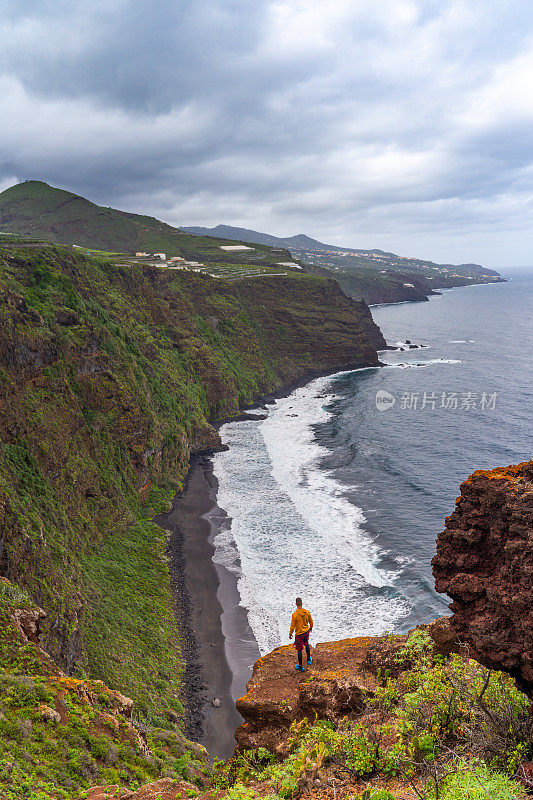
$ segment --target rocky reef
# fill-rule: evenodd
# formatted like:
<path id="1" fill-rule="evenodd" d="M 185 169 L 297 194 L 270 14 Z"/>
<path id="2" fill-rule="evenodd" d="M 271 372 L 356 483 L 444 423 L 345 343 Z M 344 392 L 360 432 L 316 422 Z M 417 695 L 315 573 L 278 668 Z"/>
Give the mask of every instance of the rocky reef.
<path id="1" fill-rule="evenodd" d="M 437 591 L 448 594 L 452 599 L 451 627 L 457 637 L 468 644 L 474 657 L 489 668 L 508 671 L 524 691 L 533 697 L 533 460 L 504 468 L 475 471 L 461 486 L 461 493 L 453 513 L 446 520 L 445 529 L 437 538 L 437 553 L 432 562 Z"/>

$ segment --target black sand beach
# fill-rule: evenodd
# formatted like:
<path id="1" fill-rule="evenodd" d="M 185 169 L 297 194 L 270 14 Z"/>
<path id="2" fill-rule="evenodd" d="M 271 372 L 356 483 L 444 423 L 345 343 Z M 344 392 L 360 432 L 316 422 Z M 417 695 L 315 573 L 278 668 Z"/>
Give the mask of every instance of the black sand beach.
<path id="1" fill-rule="evenodd" d="M 224 567 L 213 562 L 213 541 L 226 514 L 216 504 L 216 483 L 210 459 L 206 457 L 195 461 L 191 467 L 184 490 L 176 498 L 169 514 L 159 515 L 154 521 L 171 532 L 169 548 L 173 588 L 179 618 L 186 621 L 182 628 L 183 655 L 186 662 L 184 685 L 188 719 L 187 735 L 205 745 L 211 757 L 229 758 L 235 747 L 234 730 L 243 722 L 235 707 L 235 700 L 245 692 L 245 686 L 251 675 L 251 667 L 260 654 L 238 592 L 236 576 Z M 212 705 L 217 698 L 221 704 Z"/>

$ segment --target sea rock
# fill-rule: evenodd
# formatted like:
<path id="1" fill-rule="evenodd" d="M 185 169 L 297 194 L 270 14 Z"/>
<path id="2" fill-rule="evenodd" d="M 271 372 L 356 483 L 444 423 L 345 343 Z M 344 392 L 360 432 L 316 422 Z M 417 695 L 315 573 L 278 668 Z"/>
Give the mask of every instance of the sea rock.
<path id="1" fill-rule="evenodd" d="M 533 460 L 505 468 L 475 471 L 461 486 L 461 496 L 457 499 L 455 511 L 446 520 L 445 529 L 437 538 L 437 553 L 432 562 L 437 591 L 447 593 L 453 600 L 450 606 L 453 613 L 450 622 L 451 630 L 456 637 L 470 646 L 472 656 L 490 668 L 504 670 L 513 675 L 522 689 L 533 698 Z"/>

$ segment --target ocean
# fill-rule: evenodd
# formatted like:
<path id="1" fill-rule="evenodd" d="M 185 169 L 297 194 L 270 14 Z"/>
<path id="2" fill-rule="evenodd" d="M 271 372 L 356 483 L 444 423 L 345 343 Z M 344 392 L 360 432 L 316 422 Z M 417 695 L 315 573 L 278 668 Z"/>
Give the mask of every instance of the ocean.
<path id="1" fill-rule="evenodd" d="M 262 653 L 288 641 L 288 629 L 296 595 L 300 595 L 314 616 L 316 641 L 407 630 L 447 613 L 449 599 L 434 592 L 430 563 L 445 517 L 452 512 L 461 482 L 474 470 L 520 462 L 531 457 L 533 374 L 531 351 L 533 327 L 533 270 L 506 274 L 510 282 L 451 289 L 425 303 L 408 303 L 373 307 L 372 313 L 389 343 L 398 349 L 380 354 L 385 367 L 346 372 L 316 380 L 269 405 L 264 419 L 225 424 L 220 435 L 230 449 L 213 457 L 218 487 L 217 505 L 228 514 L 215 541 L 215 559 L 237 575 L 239 595 Z M 425 346 L 408 350 L 407 342 Z"/>

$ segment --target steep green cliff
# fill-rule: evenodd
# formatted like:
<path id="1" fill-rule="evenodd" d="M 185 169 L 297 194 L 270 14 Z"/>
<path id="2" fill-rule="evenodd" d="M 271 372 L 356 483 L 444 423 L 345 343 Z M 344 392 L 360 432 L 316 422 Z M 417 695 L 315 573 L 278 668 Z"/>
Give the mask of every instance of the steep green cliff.
<path id="1" fill-rule="evenodd" d="M 382 338 L 366 307 L 345 297 L 335 282 L 304 275 L 225 282 L 195 274 L 135 266 L 121 268 L 109 261 L 87 258 L 63 247 L 0 248 L 0 437 L 0 573 L 23 587 L 49 614 L 43 625 L 43 641 L 50 655 L 70 674 L 99 678 L 134 697 L 142 713 L 160 718 L 181 712 L 179 638 L 172 609 L 164 532 L 150 521 L 155 512 L 165 507 L 186 473 L 191 452 L 217 445 L 218 437 L 210 422 L 237 412 L 239 407 L 294 381 L 319 372 L 378 363 L 375 346 L 381 346 Z"/>

